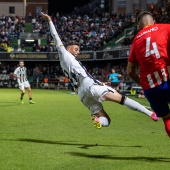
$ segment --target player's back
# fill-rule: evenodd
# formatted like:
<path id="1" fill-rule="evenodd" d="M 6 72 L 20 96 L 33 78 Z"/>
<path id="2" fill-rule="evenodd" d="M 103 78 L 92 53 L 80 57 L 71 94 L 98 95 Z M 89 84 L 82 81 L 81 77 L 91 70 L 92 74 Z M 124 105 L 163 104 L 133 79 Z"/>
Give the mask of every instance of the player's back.
<path id="1" fill-rule="evenodd" d="M 131 61 L 131 57 L 137 61 L 132 61 L 139 63 L 140 73 L 140 80 L 141 86 L 145 89 L 152 88 L 160 84 L 164 81 L 167 81 L 168 77 L 167 64 L 169 62 L 169 58 L 167 53 L 168 43 L 169 39 L 170 41 L 170 25 L 168 24 L 154 24 L 156 25 L 146 27 L 139 32 L 136 36 L 132 44 L 131 51 L 133 51 L 133 54 L 130 53 L 129 61 Z M 136 56 L 131 56 L 134 55 Z"/>

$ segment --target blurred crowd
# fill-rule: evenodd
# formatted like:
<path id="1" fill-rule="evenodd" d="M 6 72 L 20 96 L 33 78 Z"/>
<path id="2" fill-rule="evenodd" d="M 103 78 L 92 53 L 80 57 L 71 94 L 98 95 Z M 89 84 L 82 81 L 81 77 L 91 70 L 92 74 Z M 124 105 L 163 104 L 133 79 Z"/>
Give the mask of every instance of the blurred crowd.
<path id="1" fill-rule="evenodd" d="M 88 14 L 81 15 L 73 13 L 65 15 L 57 13 L 55 16 L 51 16 L 54 24 L 64 45 L 70 41 L 74 41 L 79 42 L 81 51 L 94 51 L 99 50 L 111 40 L 122 33 L 125 29 L 130 27 L 136 23 L 136 18 L 140 11 L 136 10 L 134 14 L 116 13 L 111 14 L 113 15 L 101 14 L 97 13 L 86 15 Z M 10 52 L 14 50 L 11 46 L 11 39 L 19 39 L 20 33 L 25 31 L 25 19 L 17 16 L 4 16 L 4 15 L 0 17 L 0 51 L 5 52 Z M 32 24 L 32 29 L 33 33 L 39 33 L 40 37 L 45 39 L 48 43 L 42 43 L 43 45 L 37 44 L 35 43 L 32 48 L 32 52 L 51 52 L 56 51 L 55 43 L 53 39 L 50 34 L 49 24 L 39 15 L 34 16 L 30 13 L 28 16 L 29 20 Z M 157 23 L 170 23 L 170 4 L 167 0 L 166 6 L 159 9 L 155 8 L 155 4 L 151 3 L 150 10 L 154 17 Z M 132 43 L 134 36 L 130 36 L 125 38 L 122 44 L 124 46 L 128 46 Z M 19 51 L 25 52 L 25 47 L 22 43 Z M 134 35 L 136 35 L 138 31 L 136 26 L 134 31 Z"/>
<path id="2" fill-rule="evenodd" d="M 46 78 L 48 78 L 49 81 L 54 82 L 59 79 L 65 79 L 62 77 L 65 77 L 61 68 L 59 64 L 53 64 L 47 63 L 49 64 L 36 64 L 33 66 L 32 64 L 27 66 L 27 71 L 28 77 L 30 77 L 32 78 L 34 82 L 41 82 Z M 111 63 L 105 64 L 95 64 L 96 65 L 94 68 L 94 63 L 93 62 L 91 63 L 84 63 L 85 67 L 86 67 L 88 72 L 96 79 L 97 79 L 103 82 L 107 82 L 108 80 L 109 74 L 111 73 L 111 69 L 115 68 L 113 69 L 117 70 L 115 71 L 122 75 L 121 79 L 119 80 L 125 81 L 129 81 L 129 76 L 128 78 L 127 71 L 126 62 L 121 62 L 121 64 L 117 64 L 115 65 Z M 12 77 L 14 71 L 17 66 L 16 63 L 11 63 L 9 64 L 1 64 L 0 67 L 0 80 L 4 80 L 13 79 L 13 75 Z"/>
<path id="3" fill-rule="evenodd" d="M 164 23 L 169 24 L 170 22 L 170 2 L 169 4 L 167 0 L 166 7 L 163 7 L 159 9 L 156 9 L 154 4 L 152 3 L 150 7 L 150 11 L 152 14 L 157 24 L 158 23 Z M 138 32 L 138 30 L 137 25 L 134 30 L 134 36 L 132 36 L 125 38 L 122 44 L 123 46 L 127 46 L 131 44 L 135 36 Z M 137 13 L 139 13 L 138 11 Z"/>
<path id="4" fill-rule="evenodd" d="M 11 40 L 14 39 L 19 39 L 20 35 L 20 33 L 25 31 L 25 20 L 23 18 L 16 16 L 15 17 L 11 16 L 4 16 L 4 15 L 0 17 L 0 51 L 5 52 L 10 52 L 14 49 L 11 46 Z"/>
<path id="5" fill-rule="evenodd" d="M 80 46 L 80 49 L 84 51 L 94 51 L 99 49 L 109 41 L 118 35 L 126 28 L 130 27 L 135 21 L 135 16 L 134 16 L 130 14 L 116 14 L 116 13 L 110 16 L 97 16 L 99 15 L 90 16 L 86 15 L 82 16 L 74 14 L 68 15 L 62 15 L 61 17 L 59 13 L 57 13 L 56 16 L 52 16 L 52 19 L 55 26 L 64 45 L 70 41 L 74 41 L 79 42 Z M 47 46 L 42 48 L 46 51 L 56 51 L 55 44 L 50 34 L 49 26 L 47 21 L 44 20 L 41 16 L 37 16 L 37 17 L 32 19 L 33 32 L 37 32 L 39 33 L 41 37 L 43 37 L 47 38 Z"/>

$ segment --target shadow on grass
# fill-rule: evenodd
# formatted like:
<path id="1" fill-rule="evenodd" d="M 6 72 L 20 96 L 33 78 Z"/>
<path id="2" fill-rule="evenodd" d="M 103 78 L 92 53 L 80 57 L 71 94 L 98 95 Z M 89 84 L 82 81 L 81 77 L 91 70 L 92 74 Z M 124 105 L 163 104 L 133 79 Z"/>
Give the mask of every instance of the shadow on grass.
<path id="1" fill-rule="evenodd" d="M 1 109 L 3 107 L 9 107 L 18 105 L 20 104 L 11 104 L 9 105 L 0 105 Z"/>
<path id="2" fill-rule="evenodd" d="M 16 106 L 21 104 L 18 102 L 0 102 L 0 107 L 3 107 Z"/>
<path id="3" fill-rule="evenodd" d="M 18 102 L 14 101 L 16 102 L 5 102 L 1 101 L 0 103 L 3 104 L 3 103 L 8 104 L 16 104 Z"/>
<path id="4" fill-rule="evenodd" d="M 123 157 L 111 155 L 95 155 L 83 153 L 75 152 L 68 152 L 67 154 L 71 155 L 72 156 L 80 157 L 89 158 L 96 159 L 111 160 L 125 160 L 140 161 L 158 162 L 164 162 L 168 163 L 170 162 L 170 158 L 162 157 L 151 157 L 139 156 L 125 157 L 121 156 Z"/>
<path id="5" fill-rule="evenodd" d="M 14 141 L 27 142 L 35 143 L 46 144 L 52 144 L 59 145 L 68 146 L 66 145 L 72 146 L 76 146 L 81 149 L 88 149 L 92 147 L 134 147 L 139 148 L 143 146 L 139 146 L 135 145 L 133 146 L 129 146 L 113 145 L 109 145 L 93 144 L 87 144 L 77 143 L 74 141 L 66 141 L 68 142 L 62 141 L 55 141 L 45 140 L 29 139 L 1 139 L 4 140 Z"/>

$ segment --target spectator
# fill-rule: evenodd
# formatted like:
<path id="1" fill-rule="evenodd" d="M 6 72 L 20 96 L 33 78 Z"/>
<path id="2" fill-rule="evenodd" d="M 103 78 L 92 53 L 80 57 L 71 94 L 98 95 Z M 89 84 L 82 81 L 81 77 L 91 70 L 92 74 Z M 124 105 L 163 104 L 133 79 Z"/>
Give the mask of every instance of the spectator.
<path id="1" fill-rule="evenodd" d="M 86 15 L 82 16 L 74 14 L 68 15 L 63 16 L 59 17 L 59 13 L 57 16 L 53 17 L 53 21 L 58 30 L 62 40 L 65 44 L 70 41 L 78 41 L 80 44 L 81 50 L 87 51 L 86 50 L 94 51 L 100 48 L 110 40 L 115 37 L 125 29 L 133 24 L 130 15 L 124 15 L 108 16 L 103 18 L 101 17 L 90 17 Z M 56 51 L 54 42 L 50 34 L 48 23 L 41 17 L 39 15 L 36 19 L 36 21 L 33 25 L 33 32 L 39 32 L 42 37 L 47 37 L 47 41 L 50 46 L 50 51 Z"/>
<path id="2" fill-rule="evenodd" d="M 64 81 L 65 83 L 64 87 L 65 85 L 66 90 L 68 90 L 69 82 L 69 80 L 66 76 Z"/>
<path id="3" fill-rule="evenodd" d="M 55 90 L 59 89 L 59 84 L 60 80 L 58 76 L 56 74 L 55 79 Z"/>
<path id="4" fill-rule="evenodd" d="M 60 86 L 65 87 L 65 78 L 62 74 L 59 78 L 59 88 Z"/>
<path id="5" fill-rule="evenodd" d="M 23 18 L 21 18 L 17 16 L 16 17 L 12 16 L 4 16 L 4 15 L 0 17 L 0 51 L 5 51 L 10 52 L 14 49 L 12 47 L 11 49 L 10 43 L 13 38 L 15 38 L 19 39 L 20 35 L 20 33 L 25 31 L 25 19 Z"/>
<path id="6" fill-rule="evenodd" d="M 134 96 L 136 95 L 136 90 L 133 88 L 131 88 L 130 93 L 133 97 Z"/>
<path id="7" fill-rule="evenodd" d="M 21 52 L 25 52 L 25 48 L 24 44 L 21 44 Z"/>
<path id="8" fill-rule="evenodd" d="M 144 92 L 142 88 L 139 92 L 138 98 L 145 98 Z"/>
<path id="9" fill-rule="evenodd" d="M 32 19 L 32 13 L 30 11 L 28 15 L 29 23 Z"/>
<path id="10" fill-rule="evenodd" d="M 48 84 L 49 81 L 47 77 L 47 75 L 44 79 L 44 84 L 43 88 L 49 88 L 49 82 Z"/>

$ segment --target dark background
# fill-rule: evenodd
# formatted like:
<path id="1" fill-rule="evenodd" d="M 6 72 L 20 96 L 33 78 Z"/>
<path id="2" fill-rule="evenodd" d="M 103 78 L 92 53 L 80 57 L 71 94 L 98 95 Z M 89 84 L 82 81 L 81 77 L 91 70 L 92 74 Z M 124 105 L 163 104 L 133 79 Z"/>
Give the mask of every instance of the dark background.
<path id="1" fill-rule="evenodd" d="M 71 12 L 74 10 L 74 7 L 79 6 L 81 6 L 90 2 L 92 0 L 49 0 L 49 5 L 48 10 L 50 15 L 52 14 L 56 14 L 56 12 L 62 13 L 63 14 Z"/>

